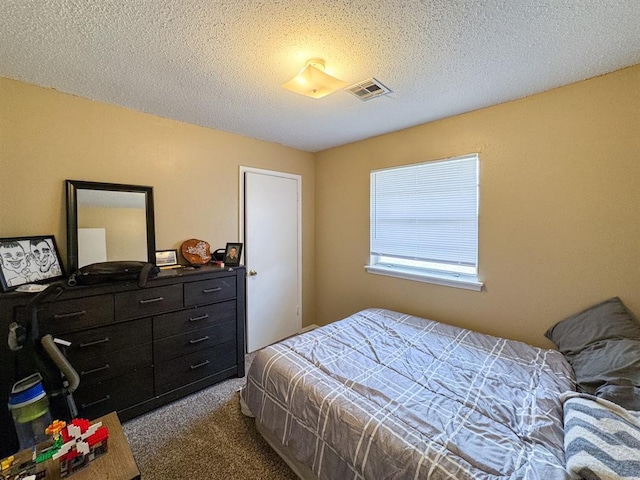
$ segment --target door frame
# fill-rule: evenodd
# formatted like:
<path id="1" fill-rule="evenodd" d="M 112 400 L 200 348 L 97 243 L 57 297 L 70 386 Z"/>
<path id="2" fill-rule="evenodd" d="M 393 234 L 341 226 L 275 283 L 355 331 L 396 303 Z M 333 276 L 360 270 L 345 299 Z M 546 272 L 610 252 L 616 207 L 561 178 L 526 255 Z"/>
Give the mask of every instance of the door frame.
<path id="1" fill-rule="evenodd" d="M 244 252 L 244 263 L 247 268 L 247 275 L 250 268 L 250 253 L 245 244 L 245 173 L 255 173 L 292 179 L 296 181 L 297 189 L 297 220 L 298 224 L 297 239 L 297 283 L 298 315 L 300 329 L 304 323 L 303 319 L 302 276 L 302 179 L 302 175 L 272 170 L 262 169 L 253 167 L 239 166 L 239 219 L 238 223 L 239 229 L 238 235 L 239 241 L 245 245 Z M 249 302 L 248 294 L 245 302 Z"/>

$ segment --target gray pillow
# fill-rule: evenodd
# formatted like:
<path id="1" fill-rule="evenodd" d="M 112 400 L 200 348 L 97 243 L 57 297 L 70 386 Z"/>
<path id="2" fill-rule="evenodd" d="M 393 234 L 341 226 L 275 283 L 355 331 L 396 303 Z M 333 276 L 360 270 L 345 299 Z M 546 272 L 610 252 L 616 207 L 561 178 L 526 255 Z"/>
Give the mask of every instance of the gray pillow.
<path id="1" fill-rule="evenodd" d="M 620 338 L 630 338 L 640 340 L 640 323 L 618 297 L 614 297 L 567 318 L 561 321 L 552 327 L 545 333 L 546 337 L 556 344 L 560 352 L 569 356 L 575 355 L 593 343 L 605 340 Z"/>
<path id="2" fill-rule="evenodd" d="M 640 388 L 632 385 L 603 385 L 595 391 L 596 396 L 623 406 L 627 409 L 630 410 L 640 411 Z"/>
<path id="3" fill-rule="evenodd" d="M 607 399 L 630 410 L 637 410 L 640 405 L 640 323 L 619 298 L 615 297 L 608 300 L 561 321 L 546 332 L 545 336 L 554 342 L 574 369 L 578 390 Z"/>
<path id="4" fill-rule="evenodd" d="M 577 381 L 582 391 L 595 395 L 597 389 L 605 385 L 625 385 L 640 386 L 640 340 L 632 339 L 610 339 L 593 343 L 579 353 L 567 358 L 575 372 Z"/>

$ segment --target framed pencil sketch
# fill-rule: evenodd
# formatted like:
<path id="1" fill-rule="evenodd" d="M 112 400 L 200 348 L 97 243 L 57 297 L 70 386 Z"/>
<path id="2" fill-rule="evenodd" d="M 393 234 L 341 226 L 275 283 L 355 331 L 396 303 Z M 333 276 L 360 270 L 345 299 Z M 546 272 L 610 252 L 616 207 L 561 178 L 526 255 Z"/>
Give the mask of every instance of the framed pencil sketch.
<path id="1" fill-rule="evenodd" d="M 174 266 L 178 264 L 177 250 L 173 249 L 171 250 L 161 250 L 155 252 L 156 262 L 157 267 L 165 267 Z"/>
<path id="2" fill-rule="evenodd" d="M 238 266 L 240 263 L 240 259 L 242 251 L 243 243 L 227 243 L 225 251 L 224 262 L 225 267 L 228 266 Z"/>
<path id="3" fill-rule="evenodd" d="M 4 292 L 14 290 L 21 285 L 33 283 L 47 283 L 65 277 L 54 235 L 45 236 L 36 236 L 0 238 L 0 283 Z"/>

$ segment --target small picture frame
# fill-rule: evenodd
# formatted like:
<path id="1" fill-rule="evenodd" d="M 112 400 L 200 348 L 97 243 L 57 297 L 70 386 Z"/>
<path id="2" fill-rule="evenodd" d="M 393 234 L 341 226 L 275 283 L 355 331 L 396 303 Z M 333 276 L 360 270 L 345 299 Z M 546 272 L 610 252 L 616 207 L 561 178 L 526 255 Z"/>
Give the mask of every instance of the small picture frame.
<path id="1" fill-rule="evenodd" d="M 223 261 L 225 267 L 230 266 L 237 266 L 240 264 L 240 260 L 242 252 L 243 243 L 227 243 L 226 246 L 225 253 Z"/>
<path id="2" fill-rule="evenodd" d="M 160 250 L 155 252 L 156 266 L 161 268 L 165 267 L 169 267 L 178 265 L 178 255 L 176 249 L 171 249 L 167 250 Z"/>
<path id="3" fill-rule="evenodd" d="M 53 234 L 43 236 L 35 236 L 0 238 L 0 282 L 3 292 L 11 291 L 22 285 L 36 283 L 48 283 L 65 277 L 63 265 L 60 260 L 58 249 Z"/>

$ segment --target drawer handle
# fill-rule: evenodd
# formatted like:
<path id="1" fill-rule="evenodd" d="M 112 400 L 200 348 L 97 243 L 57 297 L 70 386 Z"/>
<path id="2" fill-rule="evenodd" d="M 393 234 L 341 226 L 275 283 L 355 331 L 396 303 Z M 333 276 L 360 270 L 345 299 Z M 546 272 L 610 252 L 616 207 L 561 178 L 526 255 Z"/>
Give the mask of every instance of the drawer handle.
<path id="1" fill-rule="evenodd" d="M 106 396 L 100 399 L 93 402 L 86 403 L 81 404 L 81 408 L 87 408 L 102 403 L 111 399 L 110 395 L 106 395 Z"/>
<path id="2" fill-rule="evenodd" d="M 216 288 L 203 289 L 202 292 L 205 293 L 212 293 L 221 291 L 223 289 L 220 287 L 214 287 Z"/>
<path id="3" fill-rule="evenodd" d="M 201 343 L 199 342 L 205 341 L 209 339 L 209 336 L 205 336 L 197 339 L 193 339 L 188 342 L 193 345 L 194 344 Z"/>
<path id="4" fill-rule="evenodd" d="M 189 318 L 189 321 L 192 322 L 196 321 L 203 320 L 207 319 L 209 316 L 209 314 L 207 314 L 197 317 L 193 317 Z"/>
<path id="5" fill-rule="evenodd" d="M 106 370 L 110 368 L 110 365 L 108 364 L 103 365 L 105 366 L 98 367 L 90 370 L 84 371 L 84 370 L 80 373 L 82 376 L 91 374 Z"/>
<path id="6" fill-rule="evenodd" d="M 80 311 L 63 314 L 54 314 L 53 318 L 56 319 L 62 319 L 76 317 L 86 315 L 86 311 L 82 310 L 84 311 Z"/>
<path id="7" fill-rule="evenodd" d="M 139 301 L 140 304 L 147 304 L 151 303 L 160 302 L 164 300 L 164 298 L 162 297 L 157 297 L 155 298 L 154 298 L 142 300 Z"/>
<path id="8" fill-rule="evenodd" d="M 98 340 L 93 341 L 85 343 L 82 343 L 79 345 L 81 349 L 82 348 L 88 347 L 96 345 L 103 343 L 109 342 L 110 341 L 109 337 L 105 337 L 105 338 Z"/>
<path id="9" fill-rule="evenodd" d="M 208 365 L 210 362 L 211 361 L 207 360 L 203 362 L 195 365 L 190 365 L 191 370 L 194 370 L 201 367 Z"/>

